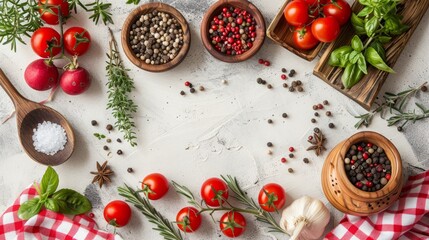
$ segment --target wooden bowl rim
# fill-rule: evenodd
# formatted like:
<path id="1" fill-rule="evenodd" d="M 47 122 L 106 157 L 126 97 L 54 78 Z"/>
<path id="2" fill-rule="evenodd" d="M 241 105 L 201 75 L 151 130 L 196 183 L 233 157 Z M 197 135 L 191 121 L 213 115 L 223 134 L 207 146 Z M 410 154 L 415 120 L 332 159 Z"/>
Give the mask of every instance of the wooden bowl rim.
<path id="1" fill-rule="evenodd" d="M 175 67 L 183 61 L 187 54 L 189 50 L 191 42 L 191 35 L 188 22 L 182 14 L 177 9 L 170 5 L 165 3 L 157 2 L 143 4 L 133 10 L 128 16 L 124 22 L 121 33 L 121 40 L 122 46 L 127 57 L 133 64 L 142 69 L 147 71 L 154 72 L 161 72 L 166 71 Z M 163 8 L 159 12 L 163 12 L 171 14 L 178 21 L 182 28 L 183 32 L 183 40 L 184 44 L 174 59 L 164 64 L 155 65 L 147 64 L 143 61 L 136 57 L 132 51 L 129 42 L 129 32 L 132 25 L 138 16 L 138 15 L 146 12 L 151 9 L 156 10 Z"/>
<path id="2" fill-rule="evenodd" d="M 352 198 L 359 199 L 359 198 L 374 199 L 381 199 L 390 195 L 391 193 L 390 191 L 386 191 L 386 189 L 393 189 L 395 183 L 394 179 L 402 178 L 402 164 L 401 157 L 398 150 L 392 142 L 382 135 L 376 132 L 370 131 L 363 131 L 354 134 L 350 137 L 343 141 L 342 146 L 339 152 L 339 157 L 342 158 L 337 161 L 338 176 L 343 180 L 338 182 L 341 183 L 353 194 Z M 356 187 L 351 183 L 346 174 L 344 164 L 344 160 L 346 153 L 352 145 L 361 141 L 364 140 L 371 139 L 369 141 L 377 146 L 382 147 L 385 152 L 387 157 L 391 162 L 392 169 L 391 174 L 391 178 L 385 186 L 379 190 L 374 192 L 367 192 L 360 189 Z M 381 141 L 371 141 L 373 139 L 381 139 L 387 142 L 386 144 Z M 388 148 L 385 147 L 387 144 Z"/>
<path id="3" fill-rule="evenodd" d="M 219 60 L 230 63 L 234 63 L 241 62 L 247 60 L 253 56 L 259 51 L 263 44 L 265 40 L 266 34 L 266 27 L 265 20 L 262 14 L 258 8 L 252 3 L 247 0 L 219 0 L 210 6 L 204 15 L 201 23 L 200 32 L 201 38 L 204 46 L 209 53 L 213 56 Z M 251 13 L 254 17 L 256 21 L 257 25 L 257 29 L 260 29 L 253 43 L 253 47 L 249 50 L 240 55 L 229 56 L 221 53 L 212 47 L 207 33 L 210 22 L 210 16 L 214 14 L 220 8 L 226 5 L 238 6 L 236 4 L 240 5 L 239 7 Z M 262 20 L 259 23 L 258 18 Z"/>

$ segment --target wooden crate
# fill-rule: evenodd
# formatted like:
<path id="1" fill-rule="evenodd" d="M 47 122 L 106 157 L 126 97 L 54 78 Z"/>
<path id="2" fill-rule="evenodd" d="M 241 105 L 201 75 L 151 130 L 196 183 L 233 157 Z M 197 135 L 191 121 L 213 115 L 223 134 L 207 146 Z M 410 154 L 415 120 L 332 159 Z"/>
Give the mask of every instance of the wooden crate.
<path id="1" fill-rule="evenodd" d="M 341 79 L 343 68 L 333 67 L 328 64 L 330 54 L 334 50 L 344 45 L 349 44 L 353 36 L 353 28 L 349 22 L 342 31 L 338 39 L 334 42 L 329 44 L 326 50 L 323 54 L 320 60 L 315 67 L 313 73 L 327 83 L 359 104 L 369 111 L 389 73 L 377 69 L 373 67 L 368 67 L 368 74 L 363 77 L 361 81 L 350 89 L 344 89 Z M 385 45 L 387 61 L 387 64 L 391 67 L 393 67 L 419 23 L 423 17 L 429 6 L 429 0 L 406 0 L 400 12 L 403 17 L 403 22 L 411 27 L 410 29 L 404 33 L 396 37 L 389 43 Z M 353 12 L 357 13 L 363 7 L 356 1 L 352 8 Z"/>

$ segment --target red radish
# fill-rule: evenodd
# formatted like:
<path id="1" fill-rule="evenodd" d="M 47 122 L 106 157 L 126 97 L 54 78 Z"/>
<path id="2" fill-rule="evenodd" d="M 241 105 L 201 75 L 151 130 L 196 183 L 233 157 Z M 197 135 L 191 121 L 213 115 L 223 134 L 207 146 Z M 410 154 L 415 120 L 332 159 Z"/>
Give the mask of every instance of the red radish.
<path id="1" fill-rule="evenodd" d="M 44 59 L 38 59 L 29 64 L 26 69 L 24 74 L 24 78 L 27 84 L 32 88 L 39 91 L 44 91 L 50 89 L 58 84 L 59 73 L 57 68 L 51 61 Z"/>
<path id="2" fill-rule="evenodd" d="M 89 74 L 87 70 L 83 68 L 78 66 L 77 62 L 77 58 L 74 58 L 62 75 L 60 79 L 60 85 L 64 92 L 70 95 L 78 95 L 82 93 L 88 89 L 90 85 L 91 81 Z"/>

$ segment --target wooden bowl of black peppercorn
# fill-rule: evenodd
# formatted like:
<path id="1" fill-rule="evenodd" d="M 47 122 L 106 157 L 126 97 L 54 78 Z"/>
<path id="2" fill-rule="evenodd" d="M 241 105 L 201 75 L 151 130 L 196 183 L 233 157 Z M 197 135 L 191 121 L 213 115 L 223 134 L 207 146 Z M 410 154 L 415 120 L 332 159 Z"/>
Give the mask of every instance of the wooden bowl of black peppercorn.
<path id="1" fill-rule="evenodd" d="M 170 5 L 158 2 L 154 2 L 141 5 L 130 13 L 123 25 L 121 34 L 122 46 L 126 55 L 131 62 L 138 67 L 144 70 L 152 72 L 161 72 L 166 71 L 175 67 L 182 62 L 188 53 L 191 41 L 191 35 L 187 21 L 179 11 Z"/>
<path id="2" fill-rule="evenodd" d="M 203 18 L 201 25 L 201 37 L 204 46 L 211 55 L 220 60 L 225 62 L 232 63 L 244 61 L 255 55 L 261 48 L 265 39 L 265 23 L 264 18 L 256 6 L 246 0 L 219 0 L 208 9 Z M 216 23 L 215 16 L 219 21 L 228 22 L 224 25 L 226 30 L 228 24 L 238 24 L 239 32 L 232 35 L 240 34 L 240 38 L 235 38 L 229 34 L 222 39 L 222 32 L 217 31 L 223 24 Z M 241 46 L 250 44 L 252 45 L 245 50 L 238 54 L 232 47 L 228 50 L 228 44 L 231 45 L 237 42 L 237 40 L 242 41 Z M 240 12 L 234 12 L 234 9 L 240 9 L 245 11 L 245 15 L 243 18 L 249 18 L 253 19 L 247 26 L 242 24 L 246 24 L 246 21 L 242 19 L 238 23 L 237 20 L 241 16 Z M 230 12 L 232 19 L 221 15 L 226 12 Z M 249 29 L 252 25 L 256 30 L 250 31 Z M 250 36 L 251 31 L 256 35 L 254 37 Z M 215 39 L 217 34 L 220 39 Z M 249 41 L 250 38 L 253 41 Z"/>
<path id="3" fill-rule="evenodd" d="M 322 187 L 325 195 L 332 205 L 342 212 L 353 215 L 362 216 L 368 216 L 385 210 L 391 206 L 399 197 L 403 184 L 402 165 L 401 156 L 393 143 L 379 133 L 368 131 L 364 131 L 355 134 L 341 142 L 331 150 L 325 161 L 322 170 Z M 350 178 L 346 165 L 352 166 L 352 169 L 360 168 L 364 174 L 371 178 L 363 180 L 367 182 L 375 182 L 375 174 L 381 174 L 380 178 L 389 173 L 389 180 L 380 188 L 374 189 L 374 191 L 368 191 L 357 186 L 358 181 L 354 184 Z M 364 154 L 368 154 L 372 152 L 369 148 L 381 150 L 382 156 L 388 163 L 389 167 L 377 161 L 371 156 L 354 158 L 354 162 L 350 162 L 350 150 L 354 149 L 353 146 L 358 148 L 357 152 Z M 369 158 L 373 158 L 370 165 L 376 165 L 381 168 L 381 171 L 373 172 L 367 170 L 374 167 L 362 167 Z M 372 145 L 367 147 L 359 145 L 365 143 Z"/>

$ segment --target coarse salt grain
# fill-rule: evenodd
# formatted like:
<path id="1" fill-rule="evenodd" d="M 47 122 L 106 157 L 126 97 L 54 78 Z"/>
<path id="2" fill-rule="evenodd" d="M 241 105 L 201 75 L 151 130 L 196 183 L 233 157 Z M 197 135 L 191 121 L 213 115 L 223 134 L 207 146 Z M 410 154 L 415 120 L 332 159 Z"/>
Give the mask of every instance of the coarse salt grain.
<path id="1" fill-rule="evenodd" d="M 33 142 L 33 147 L 34 145 L 36 151 L 49 155 L 53 155 L 59 151 L 63 150 L 65 145 L 67 142 L 67 136 L 65 131 L 63 127 L 55 123 L 49 121 L 45 121 L 37 125 L 37 129 L 33 129 L 33 134 L 32 138 Z"/>

